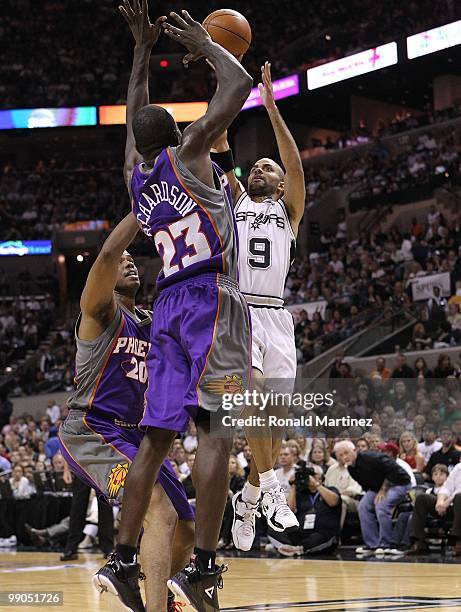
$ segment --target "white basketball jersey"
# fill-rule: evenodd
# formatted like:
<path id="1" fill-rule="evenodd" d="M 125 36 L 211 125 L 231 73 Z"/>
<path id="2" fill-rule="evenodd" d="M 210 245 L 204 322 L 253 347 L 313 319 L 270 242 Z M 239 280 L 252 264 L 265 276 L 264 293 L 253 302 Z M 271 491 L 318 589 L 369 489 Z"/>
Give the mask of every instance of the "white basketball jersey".
<path id="1" fill-rule="evenodd" d="M 269 198 L 260 203 L 253 201 L 245 190 L 235 204 L 235 211 L 239 240 L 239 285 L 249 304 L 268 306 L 283 307 L 283 294 L 286 280 L 295 250 L 295 238 L 283 200 L 274 201 Z"/>

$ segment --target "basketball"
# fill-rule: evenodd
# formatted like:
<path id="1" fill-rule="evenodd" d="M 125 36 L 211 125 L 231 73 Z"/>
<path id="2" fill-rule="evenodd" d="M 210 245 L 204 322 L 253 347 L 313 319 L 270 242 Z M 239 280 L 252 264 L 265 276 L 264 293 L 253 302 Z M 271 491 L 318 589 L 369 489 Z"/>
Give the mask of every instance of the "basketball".
<path id="1" fill-rule="evenodd" d="M 251 43 L 252 35 L 250 24 L 242 14 L 232 9 L 221 9 L 213 12 L 204 20 L 203 25 L 210 35 L 213 41 L 220 45 L 235 56 L 243 55 L 248 49 Z"/>

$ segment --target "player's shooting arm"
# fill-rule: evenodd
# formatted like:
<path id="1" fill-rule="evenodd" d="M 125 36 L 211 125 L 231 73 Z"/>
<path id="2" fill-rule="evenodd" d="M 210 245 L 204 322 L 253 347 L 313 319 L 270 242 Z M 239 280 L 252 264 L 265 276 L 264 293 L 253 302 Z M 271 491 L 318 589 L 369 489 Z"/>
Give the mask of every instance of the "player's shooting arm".
<path id="1" fill-rule="evenodd" d="M 80 334 L 83 340 L 94 338 L 101 334 L 114 318 L 116 306 L 113 293 L 117 282 L 119 263 L 124 251 L 128 248 L 138 232 L 139 226 L 134 215 L 130 212 L 115 228 L 104 243 L 100 252 L 89 273 L 80 301 L 82 316 L 80 327 Z"/>
<path id="2" fill-rule="evenodd" d="M 285 170 L 284 189 L 283 197 L 294 233 L 297 235 L 298 227 L 304 213 L 305 203 L 305 180 L 301 158 L 295 141 L 281 115 L 276 105 L 273 93 L 270 68 L 270 63 L 266 62 L 261 69 L 263 82 L 258 84 L 261 98 L 269 116 L 276 139 L 280 157 Z"/>
<path id="3" fill-rule="evenodd" d="M 120 11 L 127 22 L 133 35 L 135 42 L 132 67 L 128 88 L 126 113 L 127 135 L 125 151 L 124 176 L 125 182 L 129 187 L 132 169 L 143 160 L 135 146 L 135 141 L 132 126 L 132 120 L 138 110 L 149 103 L 148 74 L 151 51 L 159 36 L 162 23 L 167 20 L 165 16 L 159 17 L 154 24 L 150 23 L 148 12 L 147 0 L 142 0 L 141 7 L 139 0 L 134 0 L 133 8 L 128 0 L 123 0 L 123 6 L 119 6 Z"/>
<path id="4" fill-rule="evenodd" d="M 225 172 L 227 178 L 231 189 L 234 206 L 243 191 L 243 188 L 240 182 L 237 178 L 233 169 Z M 216 140 L 213 144 L 211 149 L 211 153 L 224 153 L 227 157 L 228 153 L 232 156 L 231 150 L 227 138 L 227 130 L 225 130 Z M 216 160 L 219 166 L 219 159 Z M 226 171 L 226 168 L 222 169 Z"/>
<path id="5" fill-rule="evenodd" d="M 168 24 L 164 24 L 165 33 L 188 49 L 190 53 L 185 57 L 184 62 L 194 61 L 203 55 L 215 70 L 217 81 L 217 88 L 205 115 L 188 126 L 184 131 L 178 153 L 179 157 L 190 171 L 200 180 L 208 185 L 213 186 L 212 166 L 209 156 L 211 145 L 222 132 L 227 129 L 239 112 L 250 92 L 252 84 L 252 79 L 237 59 L 223 48 L 212 41 L 208 33 L 200 24 L 191 18 L 187 11 L 182 11 L 182 17 L 174 13 L 170 13 L 178 27 Z"/>

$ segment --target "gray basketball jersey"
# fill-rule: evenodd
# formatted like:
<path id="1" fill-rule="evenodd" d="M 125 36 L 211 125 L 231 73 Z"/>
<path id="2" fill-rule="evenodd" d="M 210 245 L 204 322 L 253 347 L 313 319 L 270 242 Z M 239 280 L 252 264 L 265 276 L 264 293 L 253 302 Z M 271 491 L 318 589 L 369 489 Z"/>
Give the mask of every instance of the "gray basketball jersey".
<path id="1" fill-rule="evenodd" d="M 67 401 L 68 409 L 89 410 L 105 418 L 114 418 L 124 422 L 136 424 L 141 419 L 144 401 L 144 394 L 147 387 L 147 371 L 145 361 L 150 345 L 151 314 L 136 308 L 135 315 L 117 304 L 115 317 L 107 329 L 97 338 L 91 341 L 83 340 L 78 337 L 80 317 L 77 321 L 75 335 L 77 347 L 75 380 L 77 388 Z"/>

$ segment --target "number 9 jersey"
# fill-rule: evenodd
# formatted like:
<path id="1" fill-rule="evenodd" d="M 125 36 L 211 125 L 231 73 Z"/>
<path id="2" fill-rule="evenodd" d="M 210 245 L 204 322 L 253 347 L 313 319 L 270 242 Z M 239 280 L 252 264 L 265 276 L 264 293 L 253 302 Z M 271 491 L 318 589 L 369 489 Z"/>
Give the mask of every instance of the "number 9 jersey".
<path id="1" fill-rule="evenodd" d="M 296 353 L 292 315 L 284 307 L 283 293 L 286 280 L 295 251 L 295 238 L 283 200 L 274 201 L 269 198 L 259 203 L 252 200 L 245 190 L 235 204 L 235 213 L 239 238 L 239 285 L 250 307 L 252 326 L 252 367 L 256 368 L 268 379 L 272 379 L 272 385 L 278 380 L 278 392 L 291 393 L 296 375 Z"/>
<path id="2" fill-rule="evenodd" d="M 245 190 L 235 204 L 235 211 L 239 240 L 239 285 L 247 300 L 250 305 L 274 307 L 283 307 L 283 294 L 286 280 L 295 252 L 295 238 L 283 200 L 274 201 L 269 198 L 260 203 L 253 201 Z"/>

